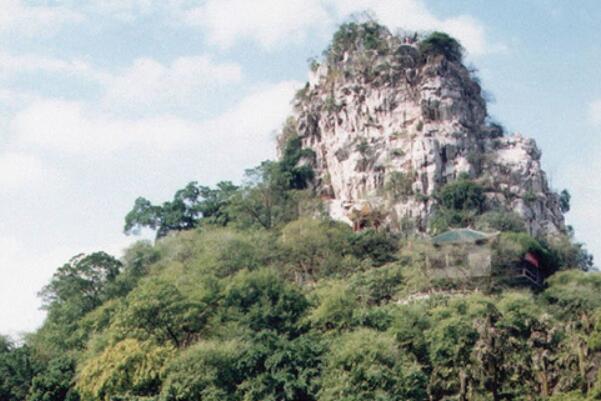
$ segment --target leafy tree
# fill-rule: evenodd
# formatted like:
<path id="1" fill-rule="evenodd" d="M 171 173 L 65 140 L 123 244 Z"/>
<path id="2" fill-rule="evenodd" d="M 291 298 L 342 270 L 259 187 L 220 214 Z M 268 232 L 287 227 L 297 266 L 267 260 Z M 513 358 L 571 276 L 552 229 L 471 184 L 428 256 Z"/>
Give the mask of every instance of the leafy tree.
<path id="1" fill-rule="evenodd" d="M 26 346 L 16 346 L 9 338 L 0 336 L 0 401 L 4 401 L 25 400 L 27 394 L 32 380 L 34 376 L 40 368 L 36 362 L 32 357 L 31 349 Z"/>
<path id="2" fill-rule="evenodd" d="M 391 301 L 396 294 L 401 288 L 405 281 L 403 275 L 403 267 L 398 264 L 391 264 L 375 269 L 370 269 L 364 272 L 359 272 L 351 276 L 349 279 L 351 287 L 363 304 L 372 305 L 379 305 Z"/>
<path id="3" fill-rule="evenodd" d="M 237 362 L 240 371 L 245 378 L 238 387 L 237 392 L 242 400 L 255 401 L 269 400 L 298 401 L 303 400 L 307 401 L 316 400 L 321 372 L 323 345 L 318 337 L 311 335 L 306 335 L 291 339 L 278 335 L 272 331 L 261 331 L 251 337 L 251 342 Z"/>
<path id="4" fill-rule="evenodd" d="M 204 186 L 199 187 L 200 196 L 202 197 L 202 201 L 198 205 L 198 210 L 202 216 L 204 221 L 214 224 L 224 226 L 231 222 L 232 218 L 229 212 L 229 208 L 233 197 L 238 191 L 240 188 L 229 181 L 223 181 L 216 184 L 216 188 L 214 189 Z"/>
<path id="5" fill-rule="evenodd" d="M 161 401 L 184 401 L 193 400 L 222 401 L 235 400 L 235 389 L 242 379 L 240 369 L 236 365 L 249 345 L 235 341 L 222 342 L 216 341 L 202 341 L 188 348 L 169 364 L 165 371 L 165 377 L 160 396 Z"/>
<path id="6" fill-rule="evenodd" d="M 447 34 L 442 32 L 433 32 L 421 41 L 419 45 L 420 52 L 424 58 L 426 58 L 431 55 L 444 55 L 449 61 L 458 62 L 462 61 L 464 49 L 458 41 Z"/>
<path id="7" fill-rule="evenodd" d="M 574 240 L 566 235 L 556 235 L 556 236 L 540 239 L 540 241 L 547 250 L 548 250 L 554 270 L 569 268 L 577 268 L 587 272 L 592 269 L 594 265 L 593 257 L 586 249 L 582 243 L 575 242 Z"/>
<path id="8" fill-rule="evenodd" d="M 433 366 L 431 382 L 431 394 L 437 399 L 458 394 L 461 399 L 465 397 L 467 391 L 468 369 L 470 365 L 471 352 L 478 338 L 478 333 L 472 325 L 471 319 L 464 316 L 451 315 L 435 322 L 427 335 L 429 346 L 430 360 Z"/>
<path id="9" fill-rule="evenodd" d="M 148 200 L 141 197 L 135 200 L 133 209 L 126 215 L 124 230 L 126 234 L 138 233 L 142 227 L 147 227 L 156 231 L 156 238 L 162 238 L 172 231 L 181 231 L 195 228 L 203 217 L 213 223 L 224 225 L 230 220 L 227 210 L 231 199 L 238 189 L 230 182 L 220 182 L 215 189 L 199 185 L 195 182 L 191 182 L 185 187 L 177 191 L 172 201 L 165 202 L 160 206 L 154 205 Z"/>
<path id="10" fill-rule="evenodd" d="M 27 401 L 79 401 L 79 394 L 72 388 L 75 372 L 75 362 L 71 357 L 63 356 L 50 361 L 44 370 L 33 378 Z"/>
<path id="11" fill-rule="evenodd" d="M 398 344 L 400 349 L 415 356 L 416 360 L 425 365 L 429 364 L 428 347 L 427 339 L 424 333 L 430 328 L 431 322 L 430 318 L 427 314 L 427 309 L 424 305 L 416 304 L 404 306 L 395 314 L 390 333 L 394 335 Z"/>
<path id="12" fill-rule="evenodd" d="M 354 256 L 358 258 L 371 260 L 374 266 L 381 266 L 385 264 L 396 260 L 399 249 L 399 238 L 394 234 L 387 232 L 368 229 L 354 234 L 350 240 L 351 251 Z"/>
<path id="13" fill-rule="evenodd" d="M 328 284 L 317 290 L 316 294 L 318 301 L 316 306 L 309 315 L 309 319 L 313 326 L 323 331 L 336 330 L 349 330 L 354 324 L 354 313 L 358 306 L 357 297 L 347 285 L 341 282 L 328 283 Z"/>
<path id="14" fill-rule="evenodd" d="M 129 294 L 125 302 L 126 306 L 117 317 L 118 327 L 124 334 L 143 340 L 152 339 L 160 344 L 170 344 L 179 347 L 190 342 L 194 334 L 200 330 L 208 317 L 209 307 L 188 299 L 183 295 L 175 285 L 167 281 L 156 278 L 150 278 Z"/>
<path id="15" fill-rule="evenodd" d="M 281 184 L 286 184 L 287 178 L 283 180 L 278 179 L 279 168 L 277 163 L 269 162 L 264 162 L 255 169 L 246 170 L 246 175 L 248 182 L 232 201 L 232 212 L 236 217 L 239 225 L 256 226 L 269 229 L 281 222 L 292 220 L 295 216 L 296 205 L 293 198 L 289 192 L 287 187 Z"/>
<path id="16" fill-rule="evenodd" d="M 567 189 L 563 189 L 565 190 L 562 190 L 559 196 L 560 206 L 561 212 L 566 213 L 570 211 L 570 204 L 571 196 Z"/>
<path id="17" fill-rule="evenodd" d="M 350 228 L 346 225 L 329 221 L 324 221 L 308 218 L 302 218 L 288 224 L 282 229 L 279 243 L 286 258 L 286 264 L 289 268 L 296 282 L 301 284 L 307 281 L 311 282 L 319 277 L 334 273 L 338 268 L 342 267 L 340 261 L 349 252 L 348 239 L 351 234 Z"/>
<path id="18" fill-rule="evenodd" d="M 137 285 L 141 278 L 147 275 L 150 270 L 150 266 L 159 261 L 161 256 L 158 250 L 152 245 L 150 241 L 138 241 L 125 250 L 122 259 L 123 267 L 121 273 L 117 276 L 115 281 L 111 286 L 112 295 L 122 297 L 127 295 Z"/>
<path id="19" fill-rule="evenodd" d="M 476 228 L 485 231 L 517 232 L 525 232 L 526 228 L 525 223 L 521 216 L 514 212 L 494 211 L 489 211 L 478 217 L 475 224 Z"/>
<path id="20" fill-rule="evenodd" d="M 483 212 L 485 200 L 484 191 L 482 186 L 472 181 L 464 179 L 460 179 L 446 184 L 439 192 L 438 197 L 441 204 L 444 208 L 452 210 L 461 211 L 474 210 L 478 212 Z"/>
<path id="21" fill-rule="evenodd" d="M 143 342 L 133 339 L 125 339 L 108 348 L 100 354 L 83 362 L 78 372 L 76 387 L 83 401 L 110 401 L 118 397 L 136 396 L 140 397 L 156 395 L 159 391 L 161 383 L 161 373 L 168 361 L 173 357 L 174 351 L 170 346 L 164 347 L 158 346 L 150 342 Z"/>
<path id="22" fill-rule="evenodd" d="M 231 319 L 236 319 L 242 322 L 255 331 L 268 330 L 273 330 L 280 333 L 287 333 L 292 334 L 297 333 L 299 329 L 298 322 L 307 309 L 309 304 L 304 295 L 294 286 L 285 281 L 274 272 L 266 268 L 251 272 L 242 271 L 235 276 L 225 291 L 223 305 L 226 309 L 226 318 Z"/>
<path id="23" fill-rule="evenodd" d="M 307 164 L 298 165 L 304 159 L 310 162 L 314 161 L 315 153 L 310 149 L 306 148 L 302 148 L 301 138 L 295 135 L 290 138 L 286 144 L 280 161 L 276 164 L 278 173 L 276 179 L 282 181 L 281 183 L 285 188 L 299 190 L 306 189 L 309 183 L 314 177 L 314 172 L 311 166 Z"/>
<path id="24" fill-rule="evenodd" d="M 589 273 L 573 270 L 558 272 L 547 280 L 548 287 L 541 296 L 551 305 L 555 306 L 557 312 L 564 316 L 577 316 L 583 314 L 588 315 L 597 308 L 601 308 L 601 297 L 598 296 L 601 291 L 601 275 L 593 273 Z"/>
<path id="25" fill-rule="evenodd" d="M 477 216 L 483 213 L 485 209 L 486 198 L 484 194 L 484 188 L 477 183 L 463 177 L 460 178 L 447 184 L 438 191 L 435 195 L 438 202 L 436 213 L 430 224 L 432 231 L 436 233 L 444 231 L 450 227 L 465 227 L 475 223 Z"/>
<path id="26" fill-rule="evenodd" d="M 333 342 L 331 350 L 326 356 L 325 369 L 319 399 L 323 401 L 359 401 L 374 400 L 383 401 L 420 400 L 427 399 L 426 390 L 426 377 L 418 364 L 399 352 L 393 336 L 367 329 L 360 329 L 356 331 L 345 334 Z"/>
<path id="27" fill-rule="evenodd" d="M 74 257 L 67 263 L 59 268 L 48 285 L 44 287 L 40 293 L 44 301 L 44 307 L 50 311 L 63 305 L 68 304 L 76 308 L 80 316 L 100 305 L 103 301 L 109 298 L 110 288 L 121 271 L 123 265 L 120 261 L 104 252 L 96 252 L 88 255 L 81 254 Z"/>

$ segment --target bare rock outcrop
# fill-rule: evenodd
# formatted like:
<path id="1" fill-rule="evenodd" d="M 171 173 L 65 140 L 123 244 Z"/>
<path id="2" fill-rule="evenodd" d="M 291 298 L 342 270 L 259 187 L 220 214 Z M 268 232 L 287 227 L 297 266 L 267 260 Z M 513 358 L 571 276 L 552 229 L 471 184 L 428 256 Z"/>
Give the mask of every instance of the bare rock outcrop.
<path id="1" fill-rule="evenodd" d="M 356 24 L 335 38 L 322 63 L 313 65 L 309 81 L 294 99 L 295 114 L 289 121 L 288 131 L 294 131 L 301 138 L 302 146 L 313 150 L 316 158 L 304 161 L 311 164 L 316 174 L 314 186 L 327 203 L 332 217 L 356 224 L 363 214 L 376 213 L 384 223 L 395 228 L 410 226 L 420 231 L 426 231 L 436 205 L 433 195 L 443 186 L 461 176 L 467 176 L 483 185 L 489 207 L 516 212 L 523 218 L 532 234 L 550 234 L 565 230 L 558 194 L 552 191 L 540 164 L 541 153 L 534 141 L 518 134 L 506 135 L 498 124 L 490 123 L 479 83 L 472 72 L 457 59 L 435 52 L 425 53 L 418 38 L 394 35 L 375 23 Z M 283 134 L 279 143 L 286 142 Z"/>

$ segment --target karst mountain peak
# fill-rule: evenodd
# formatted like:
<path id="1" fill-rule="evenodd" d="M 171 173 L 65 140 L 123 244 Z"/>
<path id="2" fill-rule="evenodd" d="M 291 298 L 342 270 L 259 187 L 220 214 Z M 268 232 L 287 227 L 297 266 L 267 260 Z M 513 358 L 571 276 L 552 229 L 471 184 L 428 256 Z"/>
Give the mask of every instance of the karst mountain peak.
<path id="1" fill-rule="evenodd" d="M 385 225 L 396 230 L 435 231 L 437 224 L 433 219 L 441 202 L 437 197 L 442 189 L 452 183 L 478 186 L 483 192 L 483 202 L 475 207 L 481 213 L 492 211 L 514 213 L 524 220 L 531 235 L 551 235 L 566 231 L 560 195 L 551 189 L 540 162 L 541 152 L 534 141 L 518 133 L 509 134 L 488 116 L 485 97 L 474 71 L 463 64 L 463 49 L 455 39 L 441 32 L 426 34 L 408 33 L 394 34 L 375 21 L 349 23 L 342 25 L 319 61 L 312 61 L 309 80 L 293 99 L 294 111 L 279 136 L 280 153 L 292 138 L 304 152 L 300 163 L 311 167 L 314 172 L 313 186 L 325 202 L 331 216 L 359 227 Z"/>

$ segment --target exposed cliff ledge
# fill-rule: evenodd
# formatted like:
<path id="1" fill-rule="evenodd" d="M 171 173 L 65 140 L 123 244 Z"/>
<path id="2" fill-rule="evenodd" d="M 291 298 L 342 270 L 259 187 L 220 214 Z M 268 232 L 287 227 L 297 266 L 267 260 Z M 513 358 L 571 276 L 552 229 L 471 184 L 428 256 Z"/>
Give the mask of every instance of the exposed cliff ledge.
<path id="1" fill-rule="evenodd" d="M 489 208 L 515 211 L 523 218 L 532 234 L 551 234 L 565 229 L 558 195 L 551 190 L 540 164 L 541 154 L 534 141 L 518 134 L 506 136 L 500 126 L 488 123 L 486 105 L 477 81 L 461 61 L 461 56 L 426 50 L 416 37 L 404 37 L 393 35 L 381 26 L 371 22 L 366 24 L 349 24 L 339 32 L 321 64 L 315 63 L 308 83 L 295 97 L 295 114 L 289 122 L 289 130 L 299 134 L 303 147 L 314 150 L 315 158 L 306 162 L 311 163 L 316 173 L 315 184 L 317 190 L 327 202 L 332 216 L 350 223 L 363 213 L 378 211 L 383 222 L 397 228 L 407 223 L 421 231 L 426 231 L 436 205 L 432 195 L 448 182 L 467 175 L 483 186 Z"/>

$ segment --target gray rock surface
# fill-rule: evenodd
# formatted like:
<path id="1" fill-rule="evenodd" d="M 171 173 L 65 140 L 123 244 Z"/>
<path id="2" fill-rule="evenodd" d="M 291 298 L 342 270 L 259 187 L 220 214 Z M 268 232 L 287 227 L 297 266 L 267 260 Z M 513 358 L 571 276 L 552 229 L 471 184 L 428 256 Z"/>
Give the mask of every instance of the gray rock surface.
<path id="1" fill-rule="evenodd" d="M 387 51 L 367 50 L 358 46 L 345 52 L 336 59 L 325 59 L 323 63 L 314 67 L 307 85 L 295 96 L 295 114 L 289 123 L 301 138 L 303 147 L 313 149 L 316 157 L 311 162 L 316 173 L 315 187 L 328 205 L 331 216 L 352 224 L 361 215 L 376 212 L 381 215 L 382 223 L 397 228 L 408 226 L 425 232 L 434 209 L 431 194 L 464 172 L 484 186 L 489 205 L 517 213 L 524 218 L 532 235 L 546 235 L 565 230 L 558 195 L 550 189 L 540 162 L 541 153 L 534 141 L 517 134 L 505 135 L 502 128 L 488 121 L 486 106 L 478 81 L 464 65 L 439 55 L 422 58 L 415 41 L 383 32 L 381 36 Z"/>

